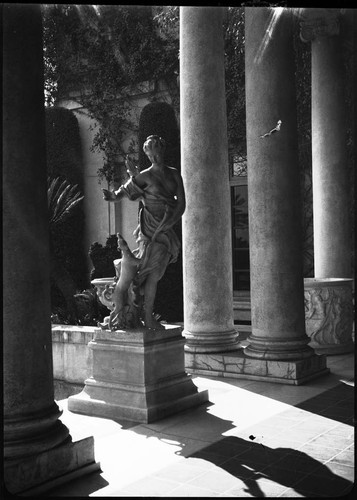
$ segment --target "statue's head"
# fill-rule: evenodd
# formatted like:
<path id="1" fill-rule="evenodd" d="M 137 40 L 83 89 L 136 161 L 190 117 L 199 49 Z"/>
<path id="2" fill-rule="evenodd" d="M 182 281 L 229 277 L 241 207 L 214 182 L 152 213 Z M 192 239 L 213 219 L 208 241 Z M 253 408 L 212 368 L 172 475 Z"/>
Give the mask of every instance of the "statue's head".
<path id="1" fill-rule="evenodd" d="M 163 158 L 166 146 L 164 139 L 157 135 L 152 135 L 147 137 L 147 138 L 143 145 L 143 150 L 148 157 L 151 162 L 162 160 Z"/>

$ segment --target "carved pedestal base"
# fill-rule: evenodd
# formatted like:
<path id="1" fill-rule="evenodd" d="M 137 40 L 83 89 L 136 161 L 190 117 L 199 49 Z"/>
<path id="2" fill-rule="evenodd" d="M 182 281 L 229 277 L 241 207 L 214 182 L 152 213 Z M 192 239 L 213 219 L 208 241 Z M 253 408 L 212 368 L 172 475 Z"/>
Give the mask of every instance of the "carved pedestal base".
<path id="1" fill-rule="evenodd" d="M 144 423 L 148 423 L 208 401 L 208 391 L 198 392 L 197 388 L 185 371 L 184 358 L 184 341 L 180 327 L 165 324 L 165 330 L 149 330 L 141 329 L 126 331 L 119 330 L 115 331 L 97 330 L 93 340 L 88 345 L 93 351 L 93 361 L 92 376 L 85 381 L 85 387 L 81 393 L 68 398 L 68 410 L 75 412 L 118 420 L 127 420 Z"/>
<path id="2" fill-rule="evenodd" d="M 33 496 L 42 494 L 62 484 L 64 484 L 78 477 L 100 470 L 100 464 L 95 462 L 94 455 L 94 442 L 93 437 L 89 437 L 73 442 L 69 439 L 62 444 L 51 449 L 28 457 L 4 460 L 4 475 L 6 487 L 9 492 L 13 494 L 18 494 L 22 496 Z"/>
<path id="3" fill-rule="evenodd" d="M 338 354 L 350 352 L 354 350 L 354 344 L 352 336 L 353 318 L 352 283 L 353 279 L 331 279 L 305 278 L 304 283 L 306 332 L 311 339 L 310 345 L 317 353 L 330 354 Z"/>
<path id="4" fill-rule="evenodd" d="M 222 377 L 273 382 L 294 385 L 299 385 L 313 379 L 329 373 L 329 369 L 326 366 L 326 357 L 314 354 L 308 358 L 302 359 L 281 360 L 261 359 L 257 359 L 246 356 L 243 350 L 233 352 L 210 354 L 212 353 L 203 354 L 185 353 L 187 371 L 191 374 L 214 377 Z"/>

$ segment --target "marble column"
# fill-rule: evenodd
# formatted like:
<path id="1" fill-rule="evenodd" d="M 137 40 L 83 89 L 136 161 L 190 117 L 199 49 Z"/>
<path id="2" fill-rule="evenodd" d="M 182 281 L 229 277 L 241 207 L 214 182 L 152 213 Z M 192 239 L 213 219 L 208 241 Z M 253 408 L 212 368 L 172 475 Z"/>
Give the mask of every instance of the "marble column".
<path id="1" fill-rule="evenodd" d="M 309 339 L 305 333 L 304 292 L 300 211 L 299 174 L 297 143 L 297 131 L 293 41 L 293 17 L 291 9 L 271 8 L 245 8 L 246 93 L 249 214 L 252 328 L 248 346 L 244 351 L 246 356 L 274 360 L 302 359 L 310 357 L 315 353 L 308 345 Z M 281 119 L 281 129 L 262 137 L 276 126 Z"/>
<path id="2" fill-rule="evenodd" d="M 311 49 L 312 58 L 311 63 L 312 85 L 311 89 L 312 125 L 312 163 L 313 185 L 314 253 L 315 278 L 352 278 L 351 248 L 352 244 L 351 217 L 351 186 L 348 169 L 346 107 L 345 93 L 346 79 L 343 61 L 343 49 L 340 35 L 334 31 L 330 34 L 327 32 L 320 36 L 313 35 Z M 338 12 L 336 8 L 334 26 L 338 25 Z"/>
<path id="3" fill-rule="evenodd" d="M 181 148 L 182 174 L 184 182 L 187 202 L 186 211 L 183 217 L 184 318 L 184 332 L 187 352 L 200 353 L 233 350 L 237 348 L 237 334 L 233 327 L 233 313 L 230 196 L 228 172 L 227 124 L 225 99 L 224 56 L 222 22 L 224 11 L 223 7 L 180 7 L 180 60 Z"/>
<path id="4" fill-rule="evenodd" d="M 68 429 L 59 419 L 61 412 L 54 400 L 50 314 L 49 241 L 47 198 L 47 179 L 45 155 L 45 129 L 42 49 L 42 24 L 40 6 L 7 4 L 3 8 L 3 142 L 4 146 L 3 167 L 3 245 L 4 321 L 3 327 L 4 391 L 4 433 L 5 483 L 11 493 L 23 491 L 46 481 L 58 475 L 65 475 L 71 467 L 74 449 Z M 49 450 L 55 450 L 53 467 L 48 463 L 50 455 L 46 454 Z M 93 461 L 93 456 L 86 455 L 86 464 Z M 84 465 L 77 456 L 77 464 Z"/>

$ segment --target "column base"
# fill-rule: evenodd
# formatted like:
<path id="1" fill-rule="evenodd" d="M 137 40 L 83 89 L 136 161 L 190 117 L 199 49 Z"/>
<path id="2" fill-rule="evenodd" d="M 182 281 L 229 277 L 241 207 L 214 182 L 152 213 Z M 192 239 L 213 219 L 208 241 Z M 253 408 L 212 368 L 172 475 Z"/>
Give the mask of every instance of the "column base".
<path id="1" fill-rule="evenodd" d="M 326 366 L 326 360 L 325 356 L 314 354 L 306 359 L 279 360 L 261 359 L 251 358 L 245 355 L 242 350 L 230 353 L 204 354 L 190 353 L 186 352 L 185 356 L 186 364 L 186 369 L 190 374 L 214 377 L 218 377 L 235 378 L 280 383 L 294 385 L 300 385 L 312 379 L 328 374 L 329 370 Z"/>
<path id="2" fill-rule="evenodd" d="M 4 421 L 4 459 L 16 459 L 18 456 L 21 460 L 27 456 L 33 456 L 59 445 L 67 439 L 69 435 L 69 431 L 59 418 L 62 413 L 55 402 L 48 408 L 34 413 L 21 415 L 21 418 L 10 418 L 5 416 Z"/>
<path id="3" fill-rule="evenodd" d="M 220 332 L 190 332 L 187 330 L 182 331 L 186 339 L 185 352 L 196 353 L 205 353 L 224 352 L 237 350 L 239 347 L 238 332 L 233 329 L 232 330 Z"/>
<path id="4" fill-rule="evenodd" d="M 94 441 L 93 437 L 88 437 L 81 440 L 73 442 L 69 439 L 56 447 L 38 454 L 24 458 L 8 459 L 4 460 L 4 475 L 5 485 L 9 493 L 14 494 L 21 494 L 21 496 L 31 496 L 41 494 L 78 477 L 100 470 L 100 464 L 95 462 L 94 455 Z"/>
<path id="5" fill-rule="evenodd" d="M 180 328 L 173 325 L 165 325 L 165 330 L 96 331 L 93 341 L 88 344 L 93 351 L 93 359 L 92 376 L 85 380 L 85 387 L 81 393 L 68 398 L 68 409 L 73 412 L 119 420 L 126 420 L 142 423 L 149 423 L 173 414 L 204 403 L 208 401 L 208 391 L 199 392 L 191 377 L 186 374 L 184 363 L 184 341 Z"/>
<path id="6" fill-rule="evenodd" d="M 279 361 L 284 360 L 297 360 L 311 357 L 314 353 L 313 349 L 308 346 L 309 340 L 307 336 L 305 335 L 299 338 L 292 339 L 283 339 L 280 337 L 271 337 L 267 338 L 258 336 L 253 333 L 248 337 L 249 344 L 244 351 L 245 355 L 253 358 L 275 360 Z"/>

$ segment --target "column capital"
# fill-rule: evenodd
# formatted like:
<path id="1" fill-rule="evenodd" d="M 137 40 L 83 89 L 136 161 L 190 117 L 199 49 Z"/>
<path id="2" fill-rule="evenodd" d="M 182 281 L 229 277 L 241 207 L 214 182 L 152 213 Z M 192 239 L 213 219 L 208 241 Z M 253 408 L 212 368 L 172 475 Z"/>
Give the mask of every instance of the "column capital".
<path id="1" fill-rule="evenodd" d="M 319 37 L 333 36 L 340 34 L 340 18 L 343 13 L 343 9 L 312 8 L 302 8 L 299 13 L 300 23 L 300 39 L 304 42 L 310 42 Z"/>

